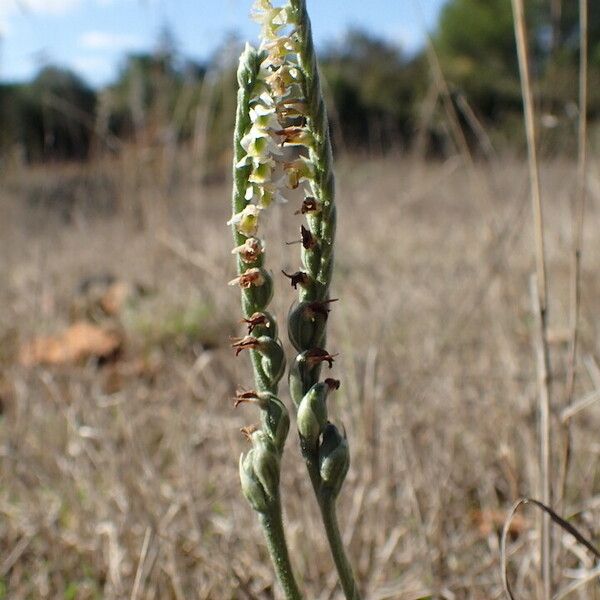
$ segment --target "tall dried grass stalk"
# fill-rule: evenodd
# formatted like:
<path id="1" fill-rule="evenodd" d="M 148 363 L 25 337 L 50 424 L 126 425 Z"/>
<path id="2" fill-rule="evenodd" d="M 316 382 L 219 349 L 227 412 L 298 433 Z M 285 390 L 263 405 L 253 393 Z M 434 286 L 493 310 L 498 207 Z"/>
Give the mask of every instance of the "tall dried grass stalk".
<path id="1" fill-rule="evenodd" d="M 552 503 L 551 480 L 551 463 L 550 440 L 551 435 L 550 412 L 550 364 L 547 332 L 548 328 L 548 293 L 545 252 L 543 208 L 541 195 L 533 96 L 529 64 L 529 57 L 523 0 L 512 0 L 513 15 L 523 102 L 528 154 L 528 160 L 534 227 L 536 274 L 535 293 L 531 294 L 534 302 L 534 312 L 538 326 L 536 328 L 536 347 L 539 399 L 540 459 L 540 488 L 542 502 L 549 507 Z M 541 542 L 541 568 L 543 596 L 546 600 L 551 597 L 552 579 L 550 520 L 545 513 L 542 517 Z"/>
<path id="2" fill-rule="evenodd" d="M 579 0 L 580 18 L 580 54 L 579 77 L 579 108 L 578 131 L 578 185 L 577 192 L 573 206 L 573 232 L 571 274 L 571 290 L 570 319 L 571 333 L 566 392 L 566 404 L 572 404 L 576 375 L 576 357 L 581 296 L 581 268 L 584 218 L 586 201 L 587 153 L 587 124 L 588 82 L 588 0 Z"/>

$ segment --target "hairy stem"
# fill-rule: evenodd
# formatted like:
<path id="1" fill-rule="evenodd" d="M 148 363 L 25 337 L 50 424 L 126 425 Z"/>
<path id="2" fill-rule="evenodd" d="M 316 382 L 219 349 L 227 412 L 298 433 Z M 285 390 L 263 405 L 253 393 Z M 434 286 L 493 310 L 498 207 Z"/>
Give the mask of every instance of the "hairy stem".
<path id="1" fill-rule="evenodd" d="M 345 551 L 338 524 L 335 500 L 331 495 L 320 494 L 319 502 L 322 518 L 325 528 L 327 537 L 343 590 L 347 600 L 360 600 L 361 597 L 357 587 L 352 568 Z"/>
<path id="2" fill-rule="evenodd" d="M 290 560 L 284 533 L 281 507 L 279 498 L 270 511 L 258 514 L 264 532 L 270 556 L 274 566 L 277 578 L 287 600 L 302 600 L 302 596 L 294 576 Z"/>

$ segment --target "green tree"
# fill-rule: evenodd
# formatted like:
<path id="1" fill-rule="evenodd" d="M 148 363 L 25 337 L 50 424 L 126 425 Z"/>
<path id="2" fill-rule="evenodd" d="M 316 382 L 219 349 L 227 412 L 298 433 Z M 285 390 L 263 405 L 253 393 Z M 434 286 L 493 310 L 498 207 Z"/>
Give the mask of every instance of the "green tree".
<path id="1" fill-rule="evenodd" d="M 324 53 L 321 61 L 329 102 L 333 104 L 332 116 L 338 119 L 346 140 L 351 143 L 383 149 L 393 146 L 406 144 L 412 132 L 415 102 L 424 80 L 418 60 L 408 60 L 398 47 L 361 30 L 350 30 L 340 44 L 331 47 Z"/>
<path id="2" fill-rule="evenodd" d="M 439 55 L 445 75 L 451 84 L 457 86 L 463 90 L 471 103 L 488 118 L 499 119 L 506 110 L 519 109 L 521 100 L 511 4 L 510 0 L 451 0 L 442 10 L 434 40 L 435 47 Z"/>
<path id="3" fill-rule="evenodd" d="M 17 97 L 18 110 L 19 137 L 29 161 L 55 159 L 85 159 L 88 154 L 93 133 L 96 97 L 94 92 L 78 77 L 70 70 L 49 66 L 42 69 L 30 84 L 23 87 Z"/>

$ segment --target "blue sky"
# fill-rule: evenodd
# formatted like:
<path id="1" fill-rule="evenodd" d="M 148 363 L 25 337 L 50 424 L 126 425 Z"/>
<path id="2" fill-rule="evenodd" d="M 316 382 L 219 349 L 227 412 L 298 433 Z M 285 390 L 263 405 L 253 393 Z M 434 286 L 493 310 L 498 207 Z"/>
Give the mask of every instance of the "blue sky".
<path id="1" fill-rule="evenodd" d="M 173 33 L 180 53 L 194 59 L 207 59 L 228 33 L 237 32 L 243 39 L 256 40 L 257 27 L 248 17 L 252 0 L 0 0 L 0 80 L 28 80 L 42 65 L 50 63 L 70 67 L 91 84 L 97 86 L 109 82 L 116 74 L 120 61 L 126 52 L 148 50 L 153 47 L 160 31 L 166 23 Z M 307 0 L 317 44 L 338 40 L 349 27 L 357 26 L 376 33 L 412 52 L 422 44 L 425 30 L 433 28 L 439 11 L 445 0 Z"/>

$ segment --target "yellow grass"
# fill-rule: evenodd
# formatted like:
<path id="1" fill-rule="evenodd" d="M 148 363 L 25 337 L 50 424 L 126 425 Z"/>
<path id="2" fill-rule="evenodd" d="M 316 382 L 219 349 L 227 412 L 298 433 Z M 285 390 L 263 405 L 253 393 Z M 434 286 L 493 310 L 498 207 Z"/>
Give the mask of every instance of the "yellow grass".
<path id="1" fill-rule="evenodd" d="M 225 284 L 235 273 L 230 254 L 228 182 L 203 189 L 191 176 L 167 191 L 159 171 L 137 160 L 82 168 L 92 180 L 101 173 L 110 179 L 117 213 L 97 214 L 93 206 L 108 194 L 104 187 L 75 198 L 65 214 L 50 202 L 33 202 L 46 190 L 80 174 L 77 168 L 16 172 L 4 181 L 0 195 L 0 478 L 0 598 L 264 599 L 278 597 L 257 520 L 238 489 L 237 460 L 246 443 L 238 430 L 258 418 L 249 408 L 233 409 L 231 398 L 237 385 L 251 386 L 248 361 L 234 358 L 227 337 L 240 331 L 237 293 Z M 459 160 L 419 164 L 392 157 L 385 160 L 343 160 L 338 168 L 339 236 L 329 351 L 341 353 L 331 373 L 343 381 L 331 404 L 332 417 L 346 426 L 354 456 L 339 512 L 357 574 L 371 600 L 420 597 L 488 599 L 501 597 L 498 540 L 504 514 L 519 495 L 535 495 L 538 485 L 535 364 L 530 343 L 534 325 L 529 307 L 528 280 L 534 266 L 526 163 L 512 158 L 474 167 L 488 184 L 474 195 L 472 180 Z M 569 331 L 570 195 L 577 181 L 576 165 L 558 161 L 541 165 L 552 316 L 548 327 L 556 385 L 560 391 L 567 367 Z M 319 531 L 317 511 L 298 451 L 285 454 L 283 493 L 290 547 L 308 599 L 340 598 L 325 541 L 311 534 Z M 18 347 L 38 335 L 51 335 L 81 317 L 121 330 L 126 347 L 115 363 L 27 368 L 18 364 Z M 599 231 L 600 173 L 591 170 L 584 236 L 579 364 L 575 401 L 596 389 L 600 332 Z M 600 405 L 588 402 L 572 419 L 573 454 L 564 511 L 588 535 L 598 521 Z M 278 268 L 295 269 L 297 246 L 284 243 L 299 238 L 298 206 L 293 201 L 271 214 L 269 260 L 277 285 L 274 307 L 282 322 L 294 295 Z M 511 541 L 511 577 L 517 598 L 534 598 L 538 539 L 534 514 L 526 512 Z M 84 279 L 107 272 L 139 289 L 114 317 L 103 315 L 77 291 Z M 563 584 L 569 582 L 563 569 L 594 565 L 571 543 L 555 571 Z M 593 579 L 585 597 L 593 598 Z"/>

